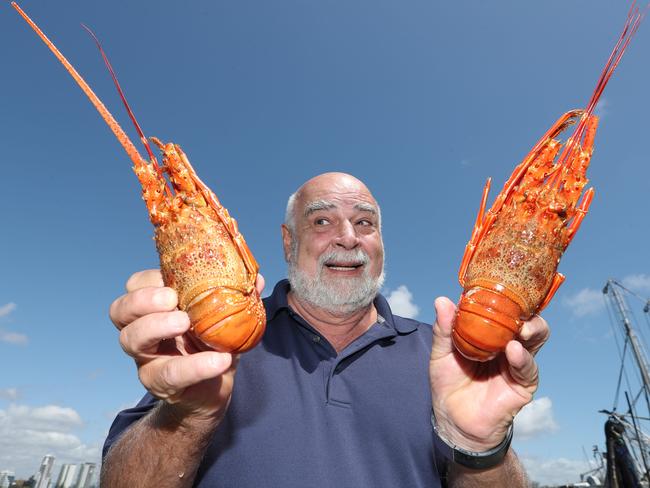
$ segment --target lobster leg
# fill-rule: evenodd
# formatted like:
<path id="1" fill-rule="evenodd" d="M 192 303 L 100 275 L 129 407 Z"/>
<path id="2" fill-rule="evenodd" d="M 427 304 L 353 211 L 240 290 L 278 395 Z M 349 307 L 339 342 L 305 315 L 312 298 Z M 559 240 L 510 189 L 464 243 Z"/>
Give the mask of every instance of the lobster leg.
<path id="1" fill-rule="evenodd" d="M 574 123 L 576 118 L 582 115 L 582 110 L 574 110 L 563 114 L 541 138 L 518 166 L 505 184 L 503 189 L 496 198 L 491 208 L 485 213 L 485 208 L 490 185 L 490 179 L 486 184 L 484 190 L 478 215 L 471 238 L 466 247 L 458 275 L 459 283 L 464 286 L 465 274 L 478 244 L 489 230 L 508 198 L 521 182 L 529 168 L 541 157 L 553 159 L 555 154 L 554 150 L 546 155 L 544 150 L 553 139 L 557 135 L 563 131 L 570 125 Z"/>
<path id="2" fill-rule="evenodd" d="M 517 166 L 509 179 L 505 184 L 503 189 L 496 198 L 492 206 L 486 213 L 480 226 L 475 226 L 474 232 L 465 252 L 459 273 L 459 280 L 463 286 L 465 272 L 473 255 L 476 246 L 484 236 L 488 232 L 507 200 L 521 182 L 529 168 L 541 157 L 553 159 L 556 151 L 544 151 L 549 145 L 555 136 L 562 132 L 570 125 L 574 123 L 576 118 L 582 115 L 582 110 L 573 110 L 562 115 L 534 146 L 521 163 Z M 481 212 L 487 197 L 486 189 L 484 192 Z"/>
<path id="3" fill-rule="evenodd" d="M 530 166 L 535 162 L 538 156 L 554 137 L 563 132 L 566 128 L 574 123 L 576 118 L 582 115 L 583 110 L 573 110 L 562 115 L 553 125 L 540 139 L 531 150 L 524 159 L 515 169 L 509 180 L 505 183 L 504 187 L 495 200 L 486 217 L 490 225 L 492 223 L 510 195 L 521 180 Z"/>
<path id="4" fill-rule="evenodd" d="M 553 278 L 550 289 L 540 305 L 539 306 L 536 313 L 541 312 L 550 302 L 559 288 L 561 284 L 565 281 L 565 276 L 560 273 L 556 273 Z"/>
<path id="5" fill-rule="evenodd" d="M 470 240 L 466 246 L 459 270 L 458 277 L 461 286 L 464 286 L 465 274 L 478 244 L 483 236 L 485 227 L 482 222 L 484 219 L 484 214 L 487 200 L 491 184 L 491 180 L 489 177 L 484 188 L 480 206 L 474 228 Z"/>
<path id="6" fill-rule="evenodd" d="M 216 196 L 198 176 L 194 170 L 186 155 L 178 145 L 174 145 L 175 152 L 179 155 L 182 164 L 178 165 L 187 172 L 195 189 L 199 191 L 203 197 L 215 212 L 228 231 L 234 243 L 237 248 L 247 270 L 251 276 L 255 276 L 259 270 L 259 266 L 252 254 L 238 228 L 236 220 L 230 216 L 227 210 L 221 204 Z M 254 288 L 254 281 L 250 286 Z"/>
<path id="7" fill-rule="evenodd" d="M 233 241 L 238 249 L 243 260 L 246 268 L 251 275 L 255 276 L 259 270 L 259 266 L 252 254 L 241 233 L 239 232 L 237 223 L 235 219 L 231 217 L 230 219 L 231 223 L 231 229 Z"/>
<path id="8" fill-rule="evenodd" d="M 583 196 L 579 205 L 575 210 L 575 215 L 573 220 L 567 229 L 567 237 L 564 246 L 565 249 L 573 239 L 584 218 L 587 213 L 592 201 L 594 194 L 594 189 L 590 188 Z"/>

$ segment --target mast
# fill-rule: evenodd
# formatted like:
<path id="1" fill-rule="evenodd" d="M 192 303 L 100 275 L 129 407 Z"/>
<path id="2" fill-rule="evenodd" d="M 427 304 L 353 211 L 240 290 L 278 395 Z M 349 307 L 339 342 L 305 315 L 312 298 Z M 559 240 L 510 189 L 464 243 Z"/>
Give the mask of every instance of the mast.
<path id="1" fill-rule="evenodd" d="M 646 486 L 650 476 L 650 470 L 647 457 L 647 437 L 639 429 L 637 414 L 633 411 L 635 402 L 631 402 L 627 391 L 625 395 L 628 406 L 628 413 L 632 421 L 632 425 L 636 438 L 634 443 L 632 433 L 626 434 L 626 427 L 624 423 L 624 416 L 615 415 L 616 406 L 613 412 L 609 412 L 609 418 L 605 426 L 607 442 L 607 484 L 611 487 L 637 487 Z M 639 394 L 643 393 L 650 412 L 650 375 L 647 357 L 632 325 L 629 311 L 621 290 L 629 291 L 613 279 L 609 279 L 602 292 L 608 295 L 612 303 L 624 332 L 626 343 L 630 345 L 638 368 L 643 385 Z M 621 368 L 623 373 L 625 351 L 623 354 Z"/>
<path id="2" fill-rule="evenodd" d="M 614 304 L 619 317 L 620 322 L 623 326 L 626 337 L 628 338 L 643 382 L 643 386 L 646 392 L 650 394 L 650 370 L 646 356 L 633 328 L 632 328 L 626 303 L 620 292 L 615 285 L 619 285 L 615 280 L 609 279 L 603 290 L 603 294 L 608 294 Z"/>

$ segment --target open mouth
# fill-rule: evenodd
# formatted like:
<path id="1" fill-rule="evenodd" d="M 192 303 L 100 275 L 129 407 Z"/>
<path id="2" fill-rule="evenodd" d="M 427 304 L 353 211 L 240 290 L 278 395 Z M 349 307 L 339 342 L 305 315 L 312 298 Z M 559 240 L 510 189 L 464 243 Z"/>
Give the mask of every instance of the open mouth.
<path id="1" fill-rule="evenodd" d="M 329 269 L 337 271 L 352 271 L 361 268 L 363 265 L 363 263 L 325 263 L 325 266 Z"/>

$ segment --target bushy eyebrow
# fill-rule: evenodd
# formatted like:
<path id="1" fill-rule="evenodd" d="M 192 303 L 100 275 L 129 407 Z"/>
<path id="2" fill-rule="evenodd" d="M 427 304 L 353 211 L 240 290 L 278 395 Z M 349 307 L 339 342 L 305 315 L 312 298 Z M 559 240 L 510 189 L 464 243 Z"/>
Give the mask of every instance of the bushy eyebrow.
<path id="1" fill-rule="evenodd" d="M 337 207 L 337 205 L 329 201 L 323 200 L 318 200 L 307 203 L 305 206 L 304 216 L 307 217 L 313 213 L 319 211 L 325 210 L 329 210 Z M 369 203 L 363 202 L 355 204 L 354 209 L 359 211 L 366 212 L 370 213 L 374 215 L 378 215 L 377 207 Z"/>
<path id="2" fill-rule="evenodd" d="M 337 207 L 334 203 L 324 200 L 318 200 L 307 203 L 305 206 L 304 216 L 306 217 L 315 212 L 323 210 L 328 210 Z"/>
<path id="3" fill-rule="evenodd" d="M 373 205 L 368 203 L 363 202 L 355 205 L 354 208 L 357 210 L 372 213 L 370 214 L 377 215 L 378 213 L 377 208 Z"/>

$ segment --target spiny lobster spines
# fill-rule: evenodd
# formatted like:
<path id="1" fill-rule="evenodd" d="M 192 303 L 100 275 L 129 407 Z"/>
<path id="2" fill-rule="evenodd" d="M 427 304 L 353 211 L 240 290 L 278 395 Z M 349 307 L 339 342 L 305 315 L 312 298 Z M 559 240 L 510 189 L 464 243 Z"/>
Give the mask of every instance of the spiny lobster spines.
<path id="1" fill-rule="evenodd" d="M 592 115 L 586 121 L 583 141 L 575 133 L 564 144 L 556 137 L 584 115 L 582 111 L 572 111 L 563 115 L 545 135 L 517 168 L 492 207 L 478 223 L 478 232 L 468 244 L 469 260 L 459 277 L 464 289 L 459 305 L 452 337 L 458 350 L 469 359 L 484 361 L 492 359 L 518 334 L 524 322 L 546 305 L 564 279 L 556 270 L 561 256 L 587 211 L 594 190 L 588 191 L 579 206 L 577 201 L 587 181 L 585 173 L 590 161 L 598 118 Z M 488 194 L 484 193 L 483 205 Z"/>
<path id="2" fill-rule="evenodd" d="M 533 158 L 528 167 L 522 175 L 519 183 L 513 186 L 510 195 L 506 198 L 501 212 L 519 220 L 525 220 L 535 217 L 539 224 L 552 232 L 566 234 L 563 230 L 571 228 L 570 223 L 580 212 L 580 206 L 594 195 L 592 188 L 583 196 L 583 200 L 579 205 L 578 201 L 588 180 L 585 175 L 591 159 L 599 117 L 577 110 L 565 114 L 556 122 L 557 131 L 542 143 L 540 150 Z M 565 143 L 555 138 L 577 120 L 584 122 L 584 128 L 579 127 Z M 565 249 L 568 244 L 565 239 L 561 239 L 561 244 Z"/>
<path id="3" fill-rule="evenodd" d="M 199 179 L 186 156 L 179 146 L 171 143 L 163 144 L 156 138 L 151 139 L 163 151 L 163 169 L 169 176 L 175 195 L 167 202 L 168 212 L 167 220 L 156 226 L 156 240 L 164 283 L 177 291 L 179 298 L 179 308 L 187 312 L 190 317 L 193 332 L 204 343 L 217 350 L 231 352 L 243 352 L 256 345 L 263 333 L 266 321 L 264 308 L 255 286 L 257 274 L 259 268 L 238 229 L 236 222 L 221 205 L 215 195 Z"/>
<path id="4" fill-rule="evenodd" d="M 147 207 L 151 223 L 155 226 L 162 224 L 168 219 L 169 209 L 169 189 L 158 166 L 154 166 L 154 163 L 147 163 L 143 161 L 139 164 L 134 165 L 133 169 L 142 187 L 142 197 Z"/>

